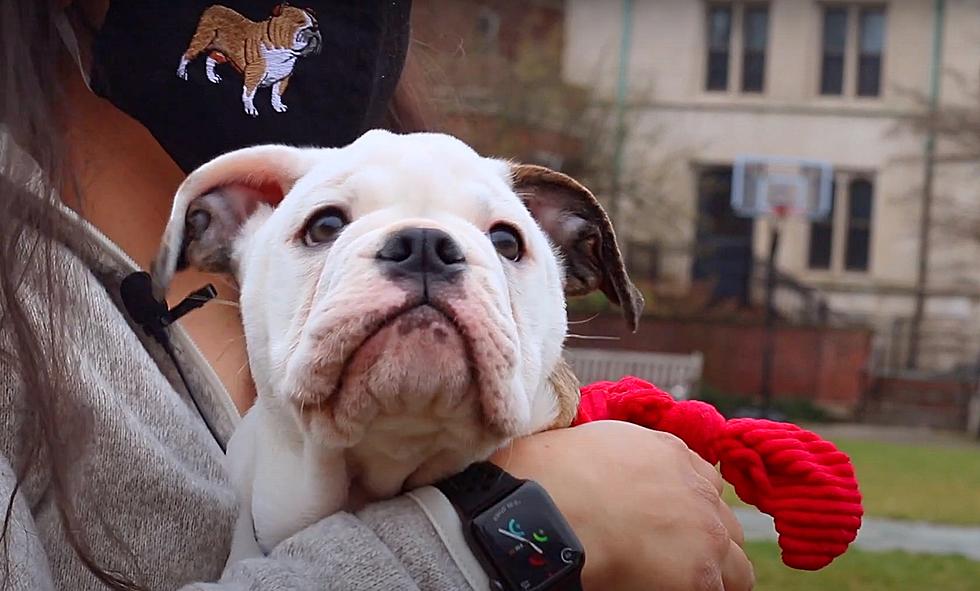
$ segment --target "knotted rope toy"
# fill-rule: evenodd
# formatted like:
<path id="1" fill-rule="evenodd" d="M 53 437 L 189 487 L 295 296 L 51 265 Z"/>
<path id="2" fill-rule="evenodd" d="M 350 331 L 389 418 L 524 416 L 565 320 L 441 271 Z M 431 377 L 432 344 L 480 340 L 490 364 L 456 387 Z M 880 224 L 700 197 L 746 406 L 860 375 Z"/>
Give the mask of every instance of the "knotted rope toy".
<path id="1" fill-rule="evenodd" d="M 605 419 L 624 421 L 676 435 L 711 465 L 720 464 L 722 477 L 733 486 L 739 498 L 773 517 L 783 561 L 787 566 L 802 570 L 818 570 L 843 553 L 855 538 L 863 515 L 860 492 L 850 459 L 832 443 L 809 431 L 792 424 L 759 419 L 742 418 L 727 420 L 711 405 L 700 401 L 677 401 L 669 394 L 638 378 L 626 377 L 616 382 L 599 382 L 584 387 L 574 425 Z"/>

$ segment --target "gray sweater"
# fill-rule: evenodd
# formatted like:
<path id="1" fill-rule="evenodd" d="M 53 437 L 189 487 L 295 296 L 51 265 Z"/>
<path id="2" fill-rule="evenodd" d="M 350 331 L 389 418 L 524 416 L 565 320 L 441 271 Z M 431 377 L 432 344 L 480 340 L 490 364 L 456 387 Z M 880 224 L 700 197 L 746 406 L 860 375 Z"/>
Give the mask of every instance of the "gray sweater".
<path id="1" fill-rule="evenodd" d="M 229 548 L 236 509 L 235 495 L 222 464 L 222 452 L 193 405 L 169 358 L 129 322 L 117 299 L 119 281 L 136 267 L 123 253 L 90 226 L 64 210 L 69 235 L 97 244 L 94 250 L 66 242 L 56 250 L 58 279 L 73 287 L 70 304 L 73 318 L 64 326 L 66 349 L 48 354 L 61 356 L 70 369 L 74 398 L 58 406 L 65 429 L 83 423 L 90 434 L 89 444 L 72 459 L 75 503 L 92 552 L 101 565 L 137 575 L 137 582 L 151 589 L 256 589 L 434 590 L 467 589 L 481 580 L 452 520 L 434 518 L 433 505 L 408 496 L 372 505 L 356 514 L 332 515 L 282 543 L 267 557 L 242 562 L 218 582 Z M 84 567 L 69 544 L 50 492 L 46 469 L 34 470 L 15 497 L 7 545 L 0 545 L 0 589 L 103 589 Z M 182 330 L 175 328 L 171 337 L 198 403 L 221 438 L 226 440 L 238 421 L 237 413 L 212 370 Z M 0 354 L 0 499 L 4 509 L 16 483 L 10 461 L 16 456 L 24 399 L 22 388 Z M 43 283 L 36 272 L 28 272 L 20 297 L 41 326 L 47 304 Z M 0 333 L 0 350 L 8 350 L 10 336 Z M 3 587 L 4 561 L 9 565 L 7 587 Z M 424 496 L 434 498 L 431 487 Z"/>

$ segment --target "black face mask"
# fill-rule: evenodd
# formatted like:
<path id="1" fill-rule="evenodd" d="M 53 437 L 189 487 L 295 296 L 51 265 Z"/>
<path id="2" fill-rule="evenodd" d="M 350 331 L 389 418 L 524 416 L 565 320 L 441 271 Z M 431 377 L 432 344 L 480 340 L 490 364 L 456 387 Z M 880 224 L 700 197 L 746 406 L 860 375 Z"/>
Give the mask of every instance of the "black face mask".
<path id="1" fill-rule="evenodd" d="M 297 0 L 295 4 L 284 4 L 277 0 L 114 0 L 96 37 L 93 51 L 92 89 L 143 124 L 186 173 L 226 151 L 263 143 L 275 143 L 305 146 L 338 146 L 347 144 L 368 129 L 381 125 L 403 65 L 409 39 L 410 0 Z"/>

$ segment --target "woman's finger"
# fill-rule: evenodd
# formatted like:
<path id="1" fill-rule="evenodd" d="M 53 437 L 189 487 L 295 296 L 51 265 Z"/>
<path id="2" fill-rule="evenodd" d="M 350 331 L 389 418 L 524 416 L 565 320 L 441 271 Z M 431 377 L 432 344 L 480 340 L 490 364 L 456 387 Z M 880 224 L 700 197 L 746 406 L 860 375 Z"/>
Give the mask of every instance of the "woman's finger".
<path id="1" fill-rule="evenodd" d="M 727 530 L 730 538 L 733 541 L 739 546 L 744 546 L 744 531 L 733 511 L 723 500 L 719 500 L 719 517 Z"/>
<path id="2" fill-rule="evenodd" d="M 717 469 L 702 458 L 696 453 L 691 450 L 690 455 L 691 463 L 697 473 L 707 479 L 718 492 L 720 496 L 724 488 L 724 481 L 721 475 Z"/>
<path id="3" fill-rule="evenodd" d="M 739 545 L 732 541 L 728 552 L 722 563 L 722 578 L 725 591 L 751 591 L 754 586 L 754 571 L 751 563 L 745 553 Z"/>

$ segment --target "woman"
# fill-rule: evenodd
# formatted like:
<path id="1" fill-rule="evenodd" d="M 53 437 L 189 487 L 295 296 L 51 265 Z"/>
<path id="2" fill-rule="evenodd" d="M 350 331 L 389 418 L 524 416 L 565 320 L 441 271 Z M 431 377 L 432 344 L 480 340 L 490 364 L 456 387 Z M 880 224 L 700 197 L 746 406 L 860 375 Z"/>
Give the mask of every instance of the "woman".
<path id="1" fill-rule="evenodd" d="M 200 15 L 208 2 L 166 2 L 152 15 L 136 0 L 0 1 L 0 418 L 0 496 L 4 501 L 0 578 L 7 589 L 130 589 L 465 589 L 481 581 L 469 552 L 441 522 L 439 532 L 422 508 L 406 497 L 373 504 L 356 514 L 333 515 L 280 544 L 268 557 L 246 562 L 218 581 L 228 551 L 235 512 L 235 497 L 221 466 L 221 447 L 237 420 L 226 389 L 245 407 L 250 394 L 235 311 L 214 306 L 187 319 L 201 355 L 179 328 L 172 332 L 177 364 L 130 323 L 117 297 L 120 280 L 153 254 L 174 190 L 187 169 L 223 150 L 260 141 L 300 142 L 322 118 L 338 112 L 323 143 L 342 144 L 380 121 L 404 59 L 408 6 L 398 2 L 323 3 L 293 24 L 295 44 L 319 37 L 320 55 L 334 55 L 317 70 L 297 59 L 289 84 L 242 94 L 242 80 L 214 54 L 187 60 L 188 81 L 176 74 L 196 22 L 175 27 L 179 15 Z M 586 547 L 585 589 L 750 589 L 753 571 L 740 547 L 742 531 L 719 497 L 721 482 L 716 472 L 672 437 L 617 423 L 599 423 L 529 437 L 500 452 L 493 460 L 517 476 L 537 480 L 550 492 Z M 307 118 L 273 120 L 284 104 Z M 198 286 L 204 279 L 188 273 L 175 291 Z M 322 92 L 324 69 L 340 90 Z M 252 128 L 230 114 L 263 121 Z M 93 71 L 92 85 L 106 100 L 91 92 L 84 78 Z M 240 2 L 243 11 L 267 2 Z"/>

